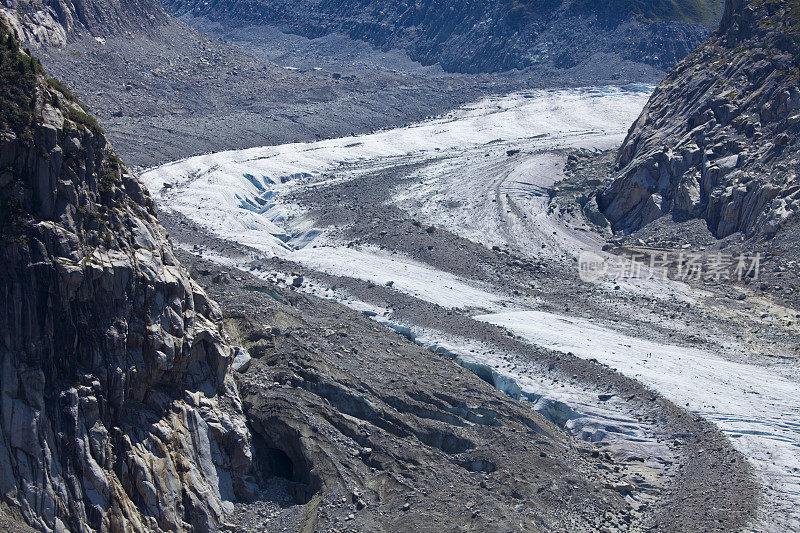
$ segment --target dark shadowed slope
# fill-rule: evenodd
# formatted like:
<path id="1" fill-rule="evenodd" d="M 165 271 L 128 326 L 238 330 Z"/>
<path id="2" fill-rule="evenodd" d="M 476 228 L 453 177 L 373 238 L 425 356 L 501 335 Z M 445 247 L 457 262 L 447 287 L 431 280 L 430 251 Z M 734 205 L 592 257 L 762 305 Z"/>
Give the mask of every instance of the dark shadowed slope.
<path id="1" fill-rule="evenodd" d="M 360 2 L 349 0 L 257 0 L 229 1 L 165 0 L 165 4 L 173 13 L 207 17 L 227 25 L 269 24 L 308 37 L 316 37 L 332 33 L 343 33 L 354 39 L 366 41 L 383 50 L 400 49 L 424 65 L 439 64 L 449 72 L 495 72 L 526 68 L 567 70 L 580 66 L 588 69 L 593 62 L 614 62 L 610 57 L 668 69 L 695 47 L 707 35 L 714 20 L 716 2 L 712 0 L 689 0 L 650 2 L 619 0 L 611 3 L 594 1 L 537 0 L 533 1 L 481 0 L 398 2 L 387 0 Z"/>

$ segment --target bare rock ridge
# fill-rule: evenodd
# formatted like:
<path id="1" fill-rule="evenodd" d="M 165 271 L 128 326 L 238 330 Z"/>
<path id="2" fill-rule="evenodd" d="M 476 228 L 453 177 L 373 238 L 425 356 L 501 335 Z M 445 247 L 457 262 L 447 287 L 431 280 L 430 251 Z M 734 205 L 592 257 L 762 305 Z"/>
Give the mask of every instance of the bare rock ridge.
<path id="1" fill-rule="evenodd" d="M 412 59 L 425 65 L 440 64 L 446 71 L 466 73 L 498 72 L 530 68 L 538 71 L 595 70 L 620 61 L 667 70 L 707 37 L 716 18 L 718 2 L 714 0 L 660 2 L 569 0 L 532 0 L 511 2 L 500 0 L 462 0 L 457 2 L 423 1 L 392 1 L 358 2 L 350 0 L 164 0 L 164 4 L 173 14 L 208 18 L 228 25 L 267 24 L 311 38 L 337 33 L 370 43 L 383 50 L 397 49 L 406 51 Z"/>
<path id="2" fill-rule="evenodd" d="M 711 233 L 720 239 L 741 231 L 746 236 L 770 237 L 795 218 L 800 208 L 800 187 L 797 182 L 800 122 L 800 2 L 769 0 L 727 0 L 721 27 L 701 48 L 678 65 L 656 90 L 619 151 L 616 163 L 616 180 L 598 196 L 599 206 L 616 231 L 632 232 L 665 215 L 680 221 L 696 218 L 705 220 Z"/>
<path id="3" fill-rule="evenodd" d="M 6 24 L 0 26 L 0 264 L 0 499 L 28 523 L 42 531 L 102 531 L 209 530 L 232 508 L 231 500 L 251 495 L 251 445 L 235 383 L 229 372 L 233 352 L 220 333 L 221 312 L 177 261 L 167 236 L 155 218 L 155 205 L 143 185 L 118 159 L 97 124 L 59 82 L 45 79 L 38 61 L 22 51 Z"/>

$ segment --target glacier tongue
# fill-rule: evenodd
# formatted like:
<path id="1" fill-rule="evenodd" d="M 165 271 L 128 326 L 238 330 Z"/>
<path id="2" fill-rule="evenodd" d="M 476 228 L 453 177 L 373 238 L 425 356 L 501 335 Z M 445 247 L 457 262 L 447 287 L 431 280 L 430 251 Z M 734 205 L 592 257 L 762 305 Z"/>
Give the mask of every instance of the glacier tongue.
<path id="1" fill-rule="evenodd" d="M 177 211 L 213 234 L 251 248 L 246 259 L 206 255 L 211 260 L 246 268 L 250 260 L 277 256 L 336 280 L 364 281 L 400 295 L 413 297 L 425 313 L 481 313 L 477 320 L 506 327 L 529 344 L 602 362 L 660 392 L 663 396 L 713 421 L 751 461 L 780 511 L 794 525 L 800 493 L 800 450 L 797 445 L 800 428 L 800 387 L 796 377 L 782 375 L 778 369 L 725 358 L 720 354 L 632 337 L 584 319 L 544 312 L 536 298 L 507 292 L 506 287 L 451 273 L 411 256 L 371 244 L 338 242 L 333 234 L 343 228 L 323 228 L 297 199 L 303 193 L 362 180 L 368 187 L 382 170 L 420 164 L 382 206 L 397 208 L 420 223 L 434 225 L 487 248 L 512 249 L 518 256 L 574 267 L 572 261 L 582 250 L 600 252 L 600 239 L 568 218 L 560 218 L 549 213 L 547 189 L 562 175 L 562 148 L 604 149 L 620 144 L 648 97 L 649 87 L 538 91 L 487 99 L 424 123 L 361 136 L 204 155 L 153 168 L 142 176 L 163 209 Z M 396 325 L 386 293 L 363 303 L 329 287 L 320 293 L 361 309 L 435 350 L 445 351 L 477 372 L 489 372 L 495 385 L 513 395 L 533 401 L 535 407 L 581 438 L 626 447 L 650 446 L 644 457 L 667 457 L 633 420 L 614 412 L 615 399 L 599 400 L 597 391 L 550 384 L 536 369 L 495 357 L 491 350 L 465 349 L 466 339 L 420 333 L 419 324 Z M 643 280 L 621 281 L 615 286 L 594 285 L 594 290 L 623 296 L 614 301 L 643 297 L 688 303 L 699 295 L 684 284 Z M 640 325 L 649 319 L 627 317 L 631 324 Z"/>
<path id="2" fill-rule="evenodd" d="M 424 161 L 498 142 L 525 142 L 532 147 L 551 148 L 566 146 L 592 148 L 601 143 L 610 146 L 621 142 L 628 126 L 642 108 L 652 88 L 645 86 L 632 86 L 624 88 L 615 87 L 559 90 L 540 90 L 487 99 L 420 124 L 358 136 L 307 143 L 297 143 L 202 155 L 166 164 L 144 172 L 141 177 L 162 208 L 177 211 L 219 236 L 230 239 L 269 255 L 286 255 L 292 248 L 288 243 L 293 233 L 289 220 L 303 213 L 298 207 L 281 201 L 281 197 L 300 187 L 327 184 L 339 179 L 325 175 L 335 170 L 346 175 L 356 175 L 375 168 L 390 166 L 401 161 Z"/>

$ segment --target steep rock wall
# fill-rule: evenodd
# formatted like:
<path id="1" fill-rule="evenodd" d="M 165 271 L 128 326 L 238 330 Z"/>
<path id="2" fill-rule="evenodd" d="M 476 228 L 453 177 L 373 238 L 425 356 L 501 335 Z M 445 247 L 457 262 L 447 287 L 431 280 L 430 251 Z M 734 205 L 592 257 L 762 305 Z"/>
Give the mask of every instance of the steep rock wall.
<path id="1" fill-rule="evenodd" d="M 601 209 L 616 231 L 631 232 L 664 215 L 670 215 L 676 219 L 702 218 L 716 237 L 723 238 L 736 232 L 771 235 L 800 211 L 800 187 L 797 182 L 800 133 L 800 2 L 767 0 L 728 0 L 721 27 L 706 44 L 676 67 L 656 90 L 639 118 L 633 126 L 618 154 L 616 179 L 598 198 Z"/>
<path id="2" fill-rule="evenodd" d="M 83 32 L 100 37 L 136 30 L 147 30 L 156 25 L 165 23 L 168 16 L 157 0 L 2 0 L 0 9 L 15 29 L 23 41 L 47 45 L 62 46 L 78 33 Z"/>
<path id="3" fill-rule="evenodd" d="M 235 385 L 228 371 L 233 353 L 219 332 L 220 312 L 176 260 L 167 236 L 156 220 L 154 204 L 143 185 L 117 158 L 98 125 L 57 81 L 45 81 L 37 61 L 21 51 L 5 26 L 0 25 L 0 74 L 4 76 L 0 99 L 0 379 L 0 497 L 34 527 L 46 531 L 207 531 L 220 522 L 232 499 L 250 494 L 251 445 Z"/>

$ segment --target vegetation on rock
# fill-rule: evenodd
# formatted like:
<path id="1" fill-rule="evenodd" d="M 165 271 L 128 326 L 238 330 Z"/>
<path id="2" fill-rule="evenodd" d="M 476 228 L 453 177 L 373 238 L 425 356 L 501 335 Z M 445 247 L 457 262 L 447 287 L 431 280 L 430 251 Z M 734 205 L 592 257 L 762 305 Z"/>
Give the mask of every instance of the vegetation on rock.
<path id="1" fill-rule="evenodd" d="M 42 74 L 43 70 L 39 61 L 21 50 L 19 42 L 12 29 L 0 23 L 0 130 L 20 132 L 29 135 L 34 115 L 34 107 L 38 82 L 38 76 Z"/>
<path id="2" fill-rule="evenodd" d="M 719 2 L 714 0 L 608 0 L 599 2 L 595 0 L 578 0 L 572 4 L 574 9 L 580 12 L 594 12 L 605 19 L 623 13 L 631 13 L 648 21 L 673 21 L 702 24 L 713 24 L 719 13 Z"/>

